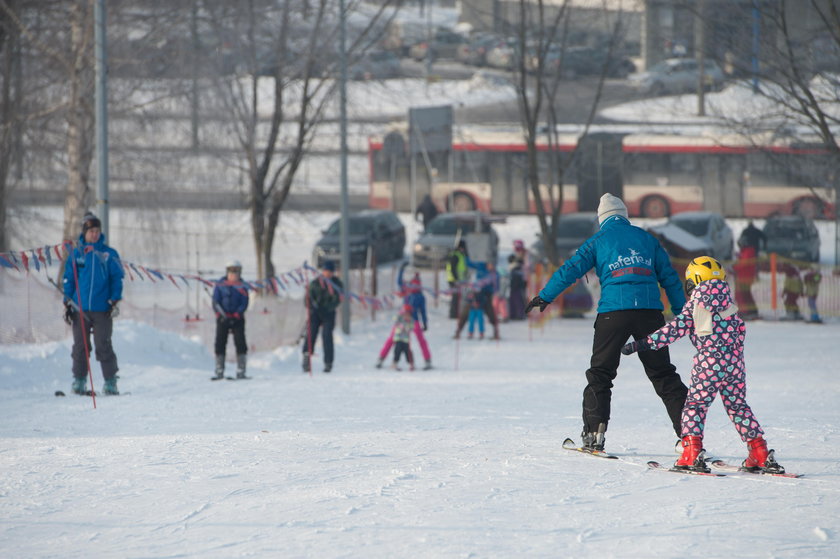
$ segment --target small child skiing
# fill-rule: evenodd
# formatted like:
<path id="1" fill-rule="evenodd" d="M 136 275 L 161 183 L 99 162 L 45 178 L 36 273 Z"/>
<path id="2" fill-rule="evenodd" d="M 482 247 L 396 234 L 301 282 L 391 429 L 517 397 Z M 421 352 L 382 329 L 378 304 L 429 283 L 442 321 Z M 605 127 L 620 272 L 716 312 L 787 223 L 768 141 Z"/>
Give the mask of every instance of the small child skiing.
<path id="1" fill-rule="evenodd" d="M 748 456 L 741 466 L 744 471 L 775 473 L 784 473 L 784 468 L 775 461 L 773 450 L 768 450 L 763 431 L 746 400 L 746 375 L 744 358 L 745 322 L 737 313 L 723 268 L 717 260 L 704 255 L 691 261 L 686 270 L 685 288 L 688 300 L 681 312 L 668 323 L 645 338 L 628 343 L 621 350 L 626 356 L 636 351 L 659 350 L 688 334 L 697 351 L 692 364 L 691 382 L 681 418 L 682 454 L 673 468 L 708 472 L 702 442 L 707 410 L 719 392 L 724 407 L 739 434 L 748 447 Z"/>
<path id="2" fill-rule="evenodd" d="M 809 268 L 805 274 L 803 279 L 804 285 L 804 294 L 806 298 L 809 309 L 810 315 L 808 322 L 818 324 L 823 322 L 819 314 L 817 308 L 817 299 L 819 292 L 819 286 L 822 279 L 820 271 L 818 267 L 814 266 Z"/>
<path id="3" fill-rule="evenodd" d="M 479 333 L 479 339 L 484 339 L 484 316 L 482 296 L 484 295 L 477 289 L 470 292 L 467 297 L 468 304 L 470 305 L 468 319 L 468 338 L 472 340 L 475 328 L 477 322 Z"/>
<path id="4" fill-rule="evenodd" d="M 398 364 L 401 356 L 405 354 L 410 370 L 414 371 L 414 361 L 410 346 L 410 337 L 411 333 L 414 329 L 413 308 L 410 304 L 404 304 L 395 321 L 393 336 L 394 346 L 394 355 L 392 367 L 395 370 L 401 370 Z"/>

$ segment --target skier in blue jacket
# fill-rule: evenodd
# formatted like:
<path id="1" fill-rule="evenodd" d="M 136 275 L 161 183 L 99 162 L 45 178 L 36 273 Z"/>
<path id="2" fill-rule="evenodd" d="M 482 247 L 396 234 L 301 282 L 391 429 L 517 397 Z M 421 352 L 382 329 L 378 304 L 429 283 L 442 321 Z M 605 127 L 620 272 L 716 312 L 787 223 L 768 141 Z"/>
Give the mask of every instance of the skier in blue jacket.
<path id="1" fill-rule="evenodd" d="M 213 290 L 213 305 L 217 318 L 214 348 L 215 352 L 215 375 L 212 380 L 218 380 L 224 378 L 226 346 L 229 333 L 233 334 L 237 360 L 236 379 L 246 379 L 247 346 L 245 331 L 245 318 L 244 314 L 249 304 L 249 295 L 246 286 L 241 279 L 242 265 L 238 260 L 231 260 L 226 265 L 226 275 L 218 280 Z"/>
<path id="2" fill-rule="evenodd" d="M 601 281 L 601 294 L 598 306 L 590 367 L 586 372 L 587 384 L 583 394 L 583 447 L 603 452 L 605 432 L 610 418 L 611 391 L 621 356 L 621 349 L 631 335 L 635 340 L 642 339 L 665 324 L 659 286 L 665 289 L 673 314 L 678 314 L 686 301 L 679 276 L 672 267 L 668 256 L 657 240 L 647 232 L 629 223 L 626 206 L 620 199 L 608 193 L 602 196 L 598 209 L 600 230 L 582 244 L 571 258 L 555 272 L 538 295 L 529 302 L 526 313 L 537 306 L 543 311 L 558 295 L 593 268 Z M 670 360 L 667 348 L 638 354 L 651 383 L 664 404 L 676 435 L 680 436 L 681 411 L 686 399 L 687 389 Z"/>
<path id="3" fill-rule="evenodd" d="M 105 381 L 103 389 L 105 394 L 118 395 L 117 381 L 118 363 L 112 344 L 113 319 L 119 314 L 118 304 L 122 297 L 124 272 L 117 251 L 106 245 L 105 235 L 101 231 L 101 222 L 93 213 L 87 213 L 82 220 L 82 231 L 78 243 L 69 254 L 64 268 L 63 287 L 65 310 L 65 321 L 72 326 L 74 341 L 72 352 L 73 393 L 87 394 L 87 363 L 86 348 L 91 348 L 90 339 L 92 331 L 96 358 L 100 363 Z"/>

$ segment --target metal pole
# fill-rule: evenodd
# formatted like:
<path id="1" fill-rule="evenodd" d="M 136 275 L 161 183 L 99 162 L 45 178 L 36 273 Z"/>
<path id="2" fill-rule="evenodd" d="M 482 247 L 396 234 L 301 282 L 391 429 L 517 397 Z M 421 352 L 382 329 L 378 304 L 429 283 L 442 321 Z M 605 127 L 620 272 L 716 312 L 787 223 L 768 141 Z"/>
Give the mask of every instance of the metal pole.
<path id="1" fill-rule="evenodd" d="M 760 37 L 760 11 L 759 9 L 758 0 L 753 0 L 753 6 L 752 53 L 753 92 L 758 92 L 759 88 L 759 83 L 758 79 L 759 73 L 759 59 Z"/>
<path id="2" fill-rule="evenodd" d="M 107 95 L 107 64 L 105 0 L 97 0 L 94 8 L 95 58 L 95 71 L 96 75 L 95 92 L 95 135 L 97 170 L 97 185 L 98 189 L 97 206 L 97 212 L 101 222 L 101 230 L 107 237 L 109 232 L 108 177 L 108 146 Z"/>
<path id="3" fill-rule="evenodd" d="M 346 296 L 350 289 L 349 223 L 348 212 L 349 201 L 348 186 L 348 163 L 347 126 L 347 68 L 345 0 L 339 0 L 340 22 L 340 88 L 340 172 L 341 194 L 341 232 L 340 247 L 342 280 L 344 285 L 345 297 L 342 307 L 342 331 L 346 334 L 350 334 L 350 298 Z"/>

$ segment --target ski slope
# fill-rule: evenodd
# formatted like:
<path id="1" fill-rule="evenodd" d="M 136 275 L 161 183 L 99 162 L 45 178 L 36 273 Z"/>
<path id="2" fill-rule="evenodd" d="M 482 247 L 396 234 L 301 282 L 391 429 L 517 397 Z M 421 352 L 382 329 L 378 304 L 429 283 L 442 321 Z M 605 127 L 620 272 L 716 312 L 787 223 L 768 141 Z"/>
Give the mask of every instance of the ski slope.
<path id="1" fill-rule="evenodd" d="M 283 348 L 250 356 L 250 381 L 210 382 L 213 357 L 199 344 L 128 321 L 117 321 L 114 341 L 120 364 L 120 397 L 89 398 L 70 395 L 70 340 L 43 346 L 0 346 L 0 548 L 4 557 L 730 557 L 823 558 L 840 556 L 840 420 L 837 409 L 840 324 L 749 322 L 747 344 L 748 398 L 783 466 L 807 477 L 787 479 L 737 475 L 715 478 L 662 473 L 646 469 L 646 460 L 673 462 L 675 435 L 635 356 L 624 357 L 616 383 L 606 449 L 622 457 L 620 461 L 597 459 L 561 449 L 565 436 L 579 439 L 581 393 L 591 345 L 592 319 L 569 319 L 530 329 L 526 323 L 502 325 L 502 341 L 452 340 L 453 325 L 442 306 L 432 310 L 429 334 L 435 370 L 424 372 L 377 370 L 373 364 L 390 322 L 356 323 L 351 337 L 338 333 L 334 373 L 324 374 L 317 356 L 312 376 L 301 373 L 298 349 Z M 745 449 L 717 401 L 710 411 L 705 443 L 709 453 L 735 463 L 743 459 Z M 673 346 L 672 357 L 686 379 L 692 351 L 684 339 Z M 101 388 L 101 372 L 94 364 L 95 384 Z"/>

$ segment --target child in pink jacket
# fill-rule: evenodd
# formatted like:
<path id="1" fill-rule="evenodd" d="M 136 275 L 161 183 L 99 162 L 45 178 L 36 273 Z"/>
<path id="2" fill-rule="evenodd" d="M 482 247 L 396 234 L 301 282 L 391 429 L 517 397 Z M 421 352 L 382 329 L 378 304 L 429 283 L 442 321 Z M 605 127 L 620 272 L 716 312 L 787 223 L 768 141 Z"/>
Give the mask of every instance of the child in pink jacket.
<path id="1" fill-rule="evenodd" d="M 628 355 L 636 351 L 661 349 L 688 334 L 697 351 L 693 363 L 690 386 L 681 417 L 682 454 L 673 467 L 677 469 L 707 471 L 702 442 L 708 409 L 719 392 L 724 407 L 743 441 L 747 443 L 749 454 L 741 469 L 755 472 L 762 471 L 776 473 L 784 472 L 784 468 L 775 462 L 773 449 L 768 451 L 763 431 L 746 400 L 746 374 L 744 358 L 745 322 L 739 317 L 723 269 L 718 261 L 710 257 L 704 256 L 693 259 L 687 268 L 685 286 L 689 299 L 680 313 L 667 324 L 645 338 L 628 343 L 622 349 L 623 354 Z"/>

